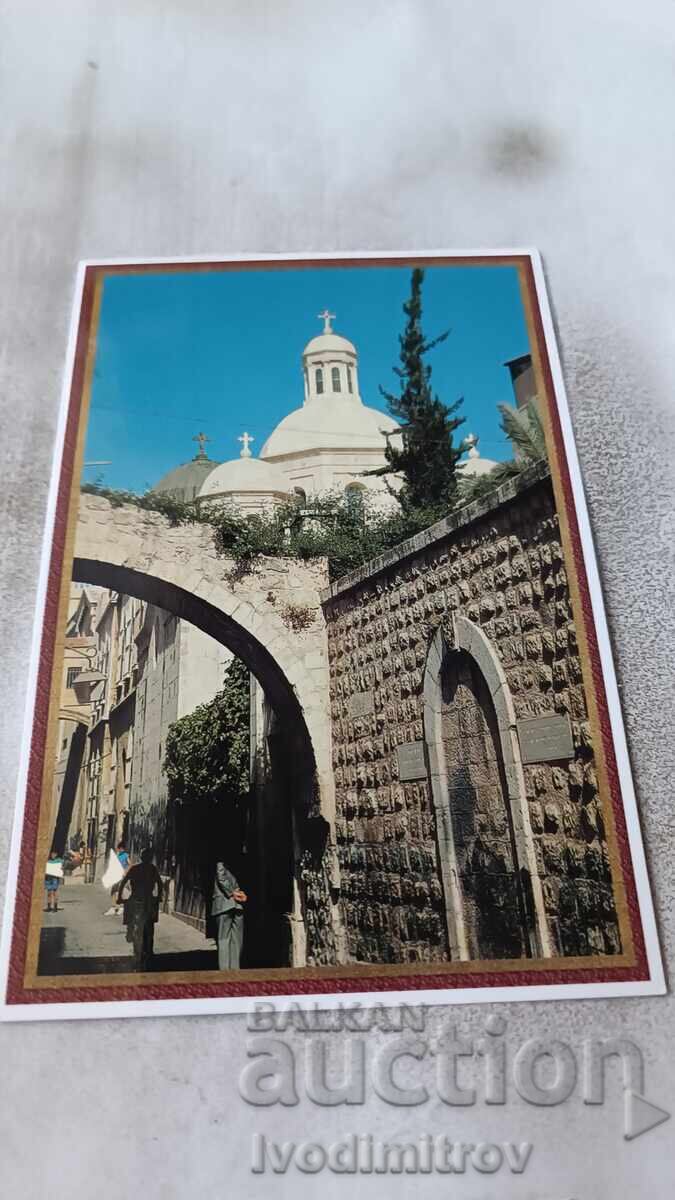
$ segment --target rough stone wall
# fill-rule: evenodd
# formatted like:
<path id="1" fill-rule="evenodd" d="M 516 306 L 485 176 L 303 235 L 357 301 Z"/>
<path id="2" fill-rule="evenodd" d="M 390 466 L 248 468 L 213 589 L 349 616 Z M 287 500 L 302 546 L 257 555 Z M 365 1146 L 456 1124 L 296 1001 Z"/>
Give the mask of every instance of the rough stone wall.
<path id="1" fill-rule="evenodd" d="M 546 470 L 536 469 L 500 490 L 498 502 L 480 502 L 407 543 L 404 553 L 391 553 L 328 589 L 323 596 L 328 628 L 337 832 L 344 921 L 350 959 L 371 962 L 441 961 L 449 956 L 433 800 L 428 777 L 409 782 L 399 779 L 397 745 L 423 741 L 423 677 L 429 644 L 439 624 L 451 623 L 453 614 L 462 614 L 481 628 L 495 649 L 507 677 L 518 719 L 551 713 L 570 714 L 575 758 L 524 767 L 527 804 L 552 945 L 556 954 L 617 953 L 620 949 L 584 688 L 551 484 Z M 373 691 L 372 711 L 359 716 L 357 694 Z"/>

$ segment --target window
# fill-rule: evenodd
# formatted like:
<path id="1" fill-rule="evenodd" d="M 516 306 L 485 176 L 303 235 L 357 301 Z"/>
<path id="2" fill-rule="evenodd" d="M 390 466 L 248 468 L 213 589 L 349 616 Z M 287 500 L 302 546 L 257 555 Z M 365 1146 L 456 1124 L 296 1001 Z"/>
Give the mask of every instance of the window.
<path id="1" fill-rule="evenodd" d="M 332 392 L 341 392 L 341 383 L 339 367 L 335 366 L 331 368 Z"/>
<path id="2" fill-rule="evenodd" d="M 77 677 L 81 672 L 81 668 L 79 666 L 67 668 L 67 675 L 66 684 L 67 688 L 72 688 L 74 682 Z"/>
<path id="3" fill-rule="evenodd" d="M 350 483 L 345 488 L 345 498 L 348 509 L 351 515 L 356 519 L 363 520 L 365 514 L 364 507 L 364 486 L 357 483 Z"/>
<path id="4" fill-rule="evenodd" d="M 353 393 L 353 378 L 352 367 L 348 365 L 347 368 L 347 381 L 348 389 L 349 393 Z"/>
<path id="5" fill-rule="evenodd" d="M 316 368 L 315 374 L 316 390 L 317 394 L 322 394 L 324 390 L 323 369 L 321 368 Z"/>

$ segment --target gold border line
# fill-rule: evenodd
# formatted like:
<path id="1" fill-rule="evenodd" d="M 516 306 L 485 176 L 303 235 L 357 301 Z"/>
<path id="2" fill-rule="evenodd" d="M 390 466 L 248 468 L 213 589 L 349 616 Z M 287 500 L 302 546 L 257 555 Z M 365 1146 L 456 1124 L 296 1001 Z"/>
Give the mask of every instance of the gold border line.
<path id="1" fill-rule="evenodd" d="M 627 969 L 632 965 L 625 955 L 610 956 L 581 956 L 544 959 L 522 959 L 386 964 L 369 964 L 355 963 L 332 967 L 276 968 L 243 969 L 222 972 L 217 970 L 142 973 L 133 972 L 77 974 L 36 976 L 29 985 L 34 990 L 130 987 L 134 986 L 189 984 L 194 987 L 215 983 L 256 982 L 263 984 L 269 980 L 339 980 L 401 977 L 471 975 L 519 973 L 518 986 L 528 986 L 521 977 L 551 972 L 558 975 L 573 971 L 597 972 L 599 964 L 609 971 Z M 574 982 L 560 978 L 549 986 Z"/>

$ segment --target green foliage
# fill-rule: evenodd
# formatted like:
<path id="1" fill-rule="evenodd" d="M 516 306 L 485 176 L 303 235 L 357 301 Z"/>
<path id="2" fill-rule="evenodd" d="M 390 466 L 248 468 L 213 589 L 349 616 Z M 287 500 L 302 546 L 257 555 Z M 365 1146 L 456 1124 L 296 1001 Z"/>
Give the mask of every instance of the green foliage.
<path id="1" fill-rule="evenodd" d="M 401 366 L 393 368 L 400 381 L 400 396 L 380 388 L 392 415 L 399 422 L 400 434 L 389 434 L 385 451 L 386 465 L 366 473 L 381 476 L 396 474 L 403 476 L 403 486 L 397 497 L 404 512 L 440 506 L 451 507 L 455 502 L 457 490 L 456 466 L 465 447 L 463 443 L 453 445 L 453 433 L 465 419 L 454 415 L 462 402 L 461 398 L 448 408 L 431 390 L 431 368 L 425 361 L 425 355 L 448 336 L 449 330 L 431 340 L 426 340 L 421 326 L 423 269 L 415 268 L 412 273 L 410 298 L 403 305 L 407 320 L 403 334 L 399 336 Z"/>
<path id="2" fill-rule="evenodd" d="M 212 525 L 216 549 L 224 557 L 233 560 L 241 575 L 255 570 L 261 558 L 268 556 L 305 560 L 326 558 L 330 579 L 335 580 L 356 569 L 447 515 L 449 504 L 443 503 L 415 506 L 411 504 L 385 513 L 379 512 L 374 505 L 372 495 L 364 491 L 356 504 L 350 494 L 329 495 L 314 499 L 301 507 L 296 501 L 290 501 L 269 513 L 245 516 L 228 506 L 204 506 L 201 510 L 153 493 L 142 495 L 85 484 L 82 490 L 108 499 L 113 505 L 132 504 L 141 509 L 159 512 L 175 524 L 196 523 Z"/>
<path id="3" fill-rule="evenodd" d="M 296 502 L 285 505 L 266 515 L 243 517 L 230 510 L 221 510 L 219 515 L 214 514 L 216 546 L 220 553 L 235 560 L 243 570 L 253 570 L 260 556 L 279 556 L 304 560 L 322 557 L 327 559 L 330 578 L 335 580 L 355 569 L 433 523 L 447 513 L 447 505 L 413 507 L 382 514 L 373 505 L 373 497 L 365 493 L 356 506 L 348 495 L 330 495 L 316 499 L 301 507 Z"/>
<path id="4" fill-rule="evenodd" d="M 518 475 L 530 464 L 523 461 L 510 460 L 496 465 L 490 472 L 483 475 L 475 476 L 468 475 L 460 481 L 458 495 L 458 508 L 493 492 L 508 480 Z"/>
<path id="5" fill-rule="evenodd" d="M 527 465 L 546 458 L 547 454 L 544 431 L 535 400 L 530 400 L 525 406 L 517 408 L 506 404 L 499 404 L 498 409 L 502 417 L 501 428 L 509 438 L 520 459 Z"/>
<path id="6" fill-rule="evenodd" d="M 543 431 L 534 403 L 521 410 L 501 404 L 502 428 L 517 448 L 517 459 L 497 465 L 489 474 L 475 477 L 454 470 L 465 445 L 452 447 L 452 433 L 462 419 L 449 419 L 449 412 L 428 390 L 429 371 L 419 357 L 415 377 L 427 394 L 420 408 L 421 415 L 401 453 L 411 472 L 400 495 L 402 505 L 385 513 L 378 511 L 371 492 L 325 495 L 302 504 L 293 499 L 270 512 L 245 516 L 231 506 L 185 504 L 164 495 L 149 492 L 143 495 L 84 484 L 82 491 L 107 498 L 114 505 L 128 504 L 164 515 L 173 524 L 199 523 L 213 526 L 216 551 L 232 560 L 241 576 L 254 570 L 263 556 L 305 560 L 326 558 L 331 580 L 338 579 L 432 525 L 449 513 L 497 489 L 500 485 L 546 455 Z M 401 469 L 393 446 L 386 447 L 388 466 L 364 474 L 384 474 Z M 408 302 L 406 310 L 419 321 L 421 279 L 412 285 L 416 303 Z M 425 343 L 417 330 L 415 343 L 422 354 L 436 342 Z M 428 442 L 432 429 L 444 430 L 439 441 Z M 429 454 L 429 471 L 421 470 Z M 401 340 L 403 359 L 406 334 Z M 420 469 L 416 484 L 411 477 Z M 411 379 L 414 366 L 410 357 Z"/>
<path id="7" fill-rule="evenodd" d="M 460 479 L 459 492 L 461 503 L 465 504 L 493 492 L 508 480 L 518 475 L 535 463 L 547 459 L 547 451 L 543 427 L 535 401 L 530 400 L 528 404 L 518 408 L 505 404 L 499 404 L 498 408 L 502 417 L 501 428 L 510 440 L 516 452 L 516 458 L 498 464 L 487 474 L 474 477 L 467 475 Z"/>
<path id="8" fill-rule="evenodd" d="M 249 670 L 236 658 L 228 667 L 223 688 L 211 702 L 199 706 L 191 713 L 173 723 L 168 732 L 165 751 L 164 768 L 168 781 L 170 798 L 186 804 L 204 804 L 214 802 L 235 807 L 249 789 Z"/>
<path id="9" fill-rule="evenodd" d="M 177 500 L 168 495 L 150 491 L 141 495 L 127 491 L 107 488 L 100 484 L 84 482 L 81 486 L 81 491 L 86 494 L 96 495 L 105 498 L 116 508 L 126 504 L 131 504 L 143 510 L 157 512 L 166 517 L 172 525 L 195 523 L 205 523 L 206 518 L 196 505 Z"/>

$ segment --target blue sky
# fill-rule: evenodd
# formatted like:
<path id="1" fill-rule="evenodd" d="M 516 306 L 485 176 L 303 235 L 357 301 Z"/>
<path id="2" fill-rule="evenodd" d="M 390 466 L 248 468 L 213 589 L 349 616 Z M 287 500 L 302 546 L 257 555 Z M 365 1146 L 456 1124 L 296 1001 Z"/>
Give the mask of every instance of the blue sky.
<path id="1" fill-rule="evenodd" d="M 85 460 L 112 460 L 109 467 L 85 467 L 84 479 L 101 479 L 107 486 L 144 492 L 171 468 L 190 459 L 198 450 L 192 439 L 202 429 L 211 439 L 206 452 L 219 462 L 239 455 L 238 436 L 246 429 L 255 439 L 251 449 L 257 454 L 278 420 L 302 404 L 301 353 L 307 341 L 322 330 L 316 315 L 326 307 L 336 314 L 335 330 L 354 341 L 359 353 L 360 391 L 365 404 L 386 410 L 378 385 L 396 392 L 398 382 L 391 368 L 398 362 L 398 336 L 405 320 L 401 307 L 410 290 L 409 267 L 345 267 L 133 274 L 108 277 L 104 284 Z M 463 395 L 466 422 L 458 433 L 477 433 L 484 458 L 510 458 L 510 447 L 500 429 L 496 404 L 514 401 L 505 361 L 528 352 L 529 346 L 515 267 L 428 267 L 423 290 L 425 334 L 430 337 L 450 327 L 450 337 L 429 354 L 434 390 L 447 405 Z"/>

